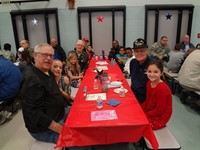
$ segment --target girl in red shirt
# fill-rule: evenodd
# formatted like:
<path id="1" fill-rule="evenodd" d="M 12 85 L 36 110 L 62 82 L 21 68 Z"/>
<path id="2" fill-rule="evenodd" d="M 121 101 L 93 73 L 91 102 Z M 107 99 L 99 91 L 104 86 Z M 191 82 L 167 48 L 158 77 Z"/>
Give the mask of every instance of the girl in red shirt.
<path id="1" fill-rule="evenodd" d="M 146 99 L 145 101 L 141 106 L 145 113 L 153 129 L 154 130 L 159 129 L 165 127 L 170 118 L 172 114 L 172 95 L 171 91 L 166 83 L 162 80 L 163 72 L 163 65 L 161 61 L 157 60 L 154 60 L 148 65 L 147 70 L 147 76 L 149 79 L 146 86 Z"/>

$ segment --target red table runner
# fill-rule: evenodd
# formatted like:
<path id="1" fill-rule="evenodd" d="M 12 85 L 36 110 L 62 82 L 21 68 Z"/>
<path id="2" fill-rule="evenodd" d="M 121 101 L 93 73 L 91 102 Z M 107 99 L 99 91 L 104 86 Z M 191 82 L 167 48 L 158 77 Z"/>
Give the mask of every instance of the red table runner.
<path id="1" fill-rule="evenodd" d="M 96 109 L 96 101 L 86 101 L 86 94 L 102 93 L 101 87 L 97 90 L 93 90 L 93 84 L 96 74 L 94 71 L 96 64 L 96 60 L 91 60 L 88 68 L 81 83 L 81 85 L 78 91 L 71 109 L 58 140 L 56 147 L 86 146 L 91 145 L 110 144 L 122 142 L 136 142 L 143 136 L 147 138 L 151 143 L 153 148 L 156 149 L 158 148 L 158 144 L 151 127 L 144 113 L 131 90 L 129 86 L 120 69 L 117 64 L 111 66 L 109 63 L 107 66 L 109 70 L 105 70 L 111 78 L 111 81 L 121 81 L 123 85 L 128 91 L 123 98 L 114 92 L 114 88 L 109 88 L 106 94 L 107 100 L 103 101 L 103 109 Z M 118 119 L 111 120 L 97 121 L 91 121 L 91 112 L 99 110 L 115 110 L 117 115 Z M 115 107 L 106 104 L 106 102 L 112 98 L 122 103 Z M 87 90 L 84 94 L 84 86 L 87 86 Z"/>

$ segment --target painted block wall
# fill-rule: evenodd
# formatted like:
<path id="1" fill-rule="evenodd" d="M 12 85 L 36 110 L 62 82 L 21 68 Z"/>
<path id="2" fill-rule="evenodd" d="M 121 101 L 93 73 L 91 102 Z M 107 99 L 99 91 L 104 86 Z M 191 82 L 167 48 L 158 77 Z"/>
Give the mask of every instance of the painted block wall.
<path id="1" fill-rule="evenodd" d="M 76 4 L 75 9 L 69 11 L 67 4 L 67 0 L 49 0 L 49 2 L 38 2 L 30 3 L 14 4 L 6 5 L 4 6 L 0 5 L 0 42 L 1 46 L 7 42 L 12 44 L 12 50 L 15 54 L 16 51 L 15 46 L 14 36 L 11 22 L 10 11 L 13 10 L 37 9 L 42 8 L 58 8 L 59 24 L 60 31 L 61 45 L 65 50 L 66 52 L 72 50 L 78 37 L 77 11 L 76 7 L 93 6 L 101 6 L 122 5 L 126 5 L 126 11 L 127 15 L 126 22 L 126 45 L 131 47 L 134 40 L 139 37 L 144 37 L 144 29 L 145 5 L 148 4 L 193 4 L 195 7 L 194 11 L 193 20 L 191 42 L 194 44 L 200 43 L 200 39 L 197 38 L 197 35 L 200 31 L 198 18 L 200 18 L 200 0 L 161 0 L 163 1 L 157 0 L 142 0 L 138 1 L 134 0 L 82 0 L 76 0 Z"/>

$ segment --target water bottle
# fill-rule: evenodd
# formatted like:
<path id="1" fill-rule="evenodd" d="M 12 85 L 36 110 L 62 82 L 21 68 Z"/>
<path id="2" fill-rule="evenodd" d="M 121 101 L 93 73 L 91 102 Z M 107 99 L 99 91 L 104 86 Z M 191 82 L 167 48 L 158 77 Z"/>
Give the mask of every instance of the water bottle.
<path id="1" fill-rule="evenodd" d="M 116 63 L 115 59 L 113 59 L 113 65 L 117 64 Z"/>
<path id="2" fill-rule="evenodd" d="M 115 65 L 113 63 L 114 59 L 112 57 L 111 59 L 110 66 L 111 66 Z"/>
<path id="3" fill-rule="evenodd" d="M 96 57 L 95 51 L 93 54 L 93 59 L 97 58 Z"/>
<path id="4" fill-rule="evenodd" d="M 102 59 L 105 60 L 105 53 L 103 49 L 102 52 Z"/>
<path id="5" fill-rule="evenodd" d="M 98 88 L 98 80 L 96 78 L 94 81 L 94 85 L 93 86 L 94 90 L 97 90 Z"/>
<path id="6" fill-rule="evenodd" d="M 96 101 L 96 107 L 99 109 L 103 107 L 103 101 L 101 97 L 102 96 L 98 96 L 97 100 Z"/>

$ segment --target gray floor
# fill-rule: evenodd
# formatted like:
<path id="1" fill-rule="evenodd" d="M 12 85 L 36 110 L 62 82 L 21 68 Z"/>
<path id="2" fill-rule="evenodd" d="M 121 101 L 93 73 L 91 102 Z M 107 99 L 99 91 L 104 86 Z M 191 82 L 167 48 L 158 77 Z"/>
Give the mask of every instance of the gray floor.
<path id="1" fill-rule="evenodd" d="M 189 106 L 181 104 L 177 96 L 173 96 L 173 115 L 168 125 L 169 128 L 172 132 L 181 146 L 183 150 L 199 150 L 200 148 L 200 117 L 199 113 L 191 109 Z M 24 125 L 22 114 L 21 110 L 19 110 L 13 117 L 11 120 L 0 126 L 0 150 L 29 150 L 34 141 L 34 140 L 28 133 Z M 132 144 L 122 143 L 123 144 L 119 144 L 104 146 L 99 146 L 94 149 L 96 150 L 129 150 L 133 150 L 140 149 L 136 147 L 136 146 Z"/>

